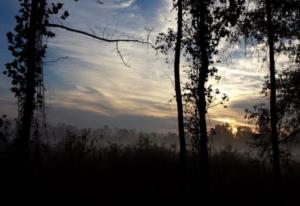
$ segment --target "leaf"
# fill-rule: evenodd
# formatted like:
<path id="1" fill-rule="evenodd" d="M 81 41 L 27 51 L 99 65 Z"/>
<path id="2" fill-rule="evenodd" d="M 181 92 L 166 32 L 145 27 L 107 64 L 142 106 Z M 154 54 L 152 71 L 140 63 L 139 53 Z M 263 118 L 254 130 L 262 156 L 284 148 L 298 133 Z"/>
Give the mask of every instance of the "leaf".
<path id="1" fill-rule="evenodd" d="M 61 19 L 65 20 L 68 16 L 69 18 L 69 12 L 67 11 L 65 11 L 63 15 L 62 14 Z"/>
<path id="2" fill-rule="evenodd" d="M 8 32 L 7 35 L 8 41 L 11 42 L 12 42 L 13 38 L 13 36 L 14 36 L 12 32 Z"/>

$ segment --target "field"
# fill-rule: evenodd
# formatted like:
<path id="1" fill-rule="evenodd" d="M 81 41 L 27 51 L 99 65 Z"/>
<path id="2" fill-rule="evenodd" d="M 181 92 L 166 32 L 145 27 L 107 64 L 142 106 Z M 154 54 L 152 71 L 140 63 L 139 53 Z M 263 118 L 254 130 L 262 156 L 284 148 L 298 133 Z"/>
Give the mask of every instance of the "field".
<path id="1" fill-rule="evenodd" d="M 179 162 L 177 150 L 171 147 L 158 145 L 146 138 L 141 138 L 133 145 L 120 145 L 116 143 L 109 143 L 105 146 L 98 145 L 79 136 L 72 136 L 54 145 L 45 145 L 31 144 L 30 157 L 24 167 L 24 175 L 20 180 L 19 172 L 12 171 L 11 146 L 1 153 L 1 188 L 5 197 L 13 199 L 20 195 L 26 199 L 39 201 L 50 200 L 91 200 L 101 202 L 112 202 L 117 201 L 126 202 L 131 200 L 156 201 L 161 200 L 173 202 L 178 201 L 185 201 L 199 204 L 205 201 L 218 204 L 230 203 L 232 205 L 256 205 L 260 203 L 268 204 L 272 202 L 278 203 L 281 199 L 287 206 L 298 200 L 298 188 L 300 184 L 300 167 L 296 162 L 285 161 L 283 165 L 284 178 L 282 183 L 280 196 L 274 194 L 273 189 L 272 173 L 268 163 L 228 149 L 210 154 L 210 171 L 209 184 L 205 197 L 200 193 L 201 183 L 201 171 L 197 154 L 189 152 L 186 174 L 184 178 L 179 174 Z"/>

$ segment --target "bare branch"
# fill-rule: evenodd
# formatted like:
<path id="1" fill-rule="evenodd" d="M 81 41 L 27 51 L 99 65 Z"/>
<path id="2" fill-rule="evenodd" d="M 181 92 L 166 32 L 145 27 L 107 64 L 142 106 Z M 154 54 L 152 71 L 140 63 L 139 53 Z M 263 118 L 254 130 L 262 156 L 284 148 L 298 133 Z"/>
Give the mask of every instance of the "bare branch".
<path id="1" fill-rule="evenodd" d="M 207 109 L 210 109 L 222 104 L 223 103 L 219 102 L 217 103 L 216 103 L 207 107 Z"/>
<path id="2" fill-rule="evenodd" d="M 148 43 L 150 38 L 151 32 L 154 30 L 150 28 L 145 28 L 145 29 L 147 32 L 147 41 Z"/>
<path id="3" fill-rule="evenodd" d="M 59 61 L 64 59 L 68 59 L 70 57 L 66 56 L 64 57 L 60 57 L 54 60 L 46 61 L 42 63 L 44 64 L 51 63 L 55 63 Z"/>
<path id="4" fill-rule="evenodd" d="M 219 102 L 212 105 L 208 105 L 207 108 L 208 109 L 214 108 L 215 107 L 219 105 L 224 105 L 224 108 L 227 108 L 229 106 L 225 105 L 224 104 L 224 100 L 220 101 Z"/>
<path id="5" fill-rule="evenodd" d="M 111 43 L 122 42 L 128 42 L 139 43 L 149 45 L 153 48 L 155 48 L 149 41 L 145 41 L 134 39 L 110 39 L 102 37 L 100 37 L 96 35 L 83 31 L 71 28 L 63 25 L 57 24 L 47 24 L 43 26 L 63 29 L 65 30 L 80 34 L 96 39 L 102 41 Z M 146 39 L 149 40 L 149 38 Z"/>
<path id="6" fill-rule="evenodd" d="M 120 50 L 119 51 L 118 43 L 120 42 L 116 42 L 116 50 L 121 60 L 125 66 L 130 68 L 131 66 L 129 64 L 125 62 L 124 58 Z"/>

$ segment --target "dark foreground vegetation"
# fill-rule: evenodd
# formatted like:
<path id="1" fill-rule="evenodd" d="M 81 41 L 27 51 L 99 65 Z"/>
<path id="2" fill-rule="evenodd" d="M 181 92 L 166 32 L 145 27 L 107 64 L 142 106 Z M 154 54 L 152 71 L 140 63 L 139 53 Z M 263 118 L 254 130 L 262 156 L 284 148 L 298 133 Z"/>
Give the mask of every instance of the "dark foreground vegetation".
<path id="1" fill-rule="evenodd" d="M 100 146 L 83 135 L 68 135 L 63 141 L 50 145 L 31 143 L 29 158 L 25 165 L 24 184 L 16 181 L 18 173 L 12 172 L 12 147 L 2 148 L 1 155 L 1 187 L 3 196 L 12 200 L 16 200 L 16 195 L 19 191 L 22 198 L 29 200 L 90 200 L 116 202 L 114 201 L 141 200 L 149 201 L 158 200 L 166 200 L 171 201 L 183 200 L 199 204 L 205 199 L 211 203 L 238 205 L 255 205 L 259 203 L 267 204 L 280 201 L 272 192 L 272 171 L 270 165 L 262 161 L 237 152 L 229 148 L 219 152 L 213 153 L 210 157 L 210 178 L 207 196 L 203 197 L 199 192 L 199 183 L 200 172 L 198 156 L 188 152 L 188 164 L 186 178 L 182 182 L 179 172 L 179 157 L 175 147 L 161 146 L 153 142 L 148 138 L 141 137 L 135 144 L 125 146 L 115 143 L 110 143 L 106 146 Z M 286 205 L 293 205 L 292 203 L 298 201 L 298 188 L 300 184 L 300 165 L 295 162 L 286 161 L 283 165 L 283 184 L 280 191 L 282 199 Z"/>

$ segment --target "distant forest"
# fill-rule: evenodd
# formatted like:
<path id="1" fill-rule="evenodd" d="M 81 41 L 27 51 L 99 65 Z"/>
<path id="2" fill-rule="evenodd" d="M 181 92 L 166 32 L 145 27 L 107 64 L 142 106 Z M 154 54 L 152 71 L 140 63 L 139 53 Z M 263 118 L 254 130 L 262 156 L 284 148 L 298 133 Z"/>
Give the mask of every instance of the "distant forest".
<path id="1" fill-rule="evenodd" d="M 71 27 L 63 25 L 65 20 L 73 16 L 62 0 L 19 0 L 19 11 L 15 17 L 15 29 L 7 32 L 8 49 L 13 60 L 5 64 L 4 74 L 12 81 L 10 87 L 18 105 L 18 116 L 13 122 L 3 113 L 0 122 L 0 158 L 1 170 L 0 175 L 3 180 L 2 192 L 9 201 L 20 197 L 24 200 L 79 199 L 107 200 L 113 202 L 118 198 L 122 200 L 182 200 L 204 205 L 208 203 L 243 205 L 254 204 L 291 205 L 293 201 L 299 201 L 297 195 L 300 184 L 299 142 L 300 131 L 300 0 L 170 0 L 176 13 L 176 27 L 169 26 L 168 30 L 160 32 L 152 43 L 150 30 L 145 38 L 111 38 L 98 35 L 91 31 L 80 30 L 75 24 Z M 166 61 L 174 68 L 174 80 L 178 127 L 178 133 L 162 134 L 125 129 L 119 129 L 106 126 L 95 130 L 81 129 L 66 125 L 52 126 L 47 124 L 43 65 L 47 52 L 47 39 L 56 37 L 57 29 L 85 36 L 98 41 L 114 44 L 118 55 L 125 68 L 129 66 L 119 48 L 119 43 L 135 43 L 149 48 L 166 57 Z M 245 118 L 252 127 L 242 126 L 234 128 L 228 123 L 216 125 L 212 128 L 207 125 L 208 109 L 217 105 L 225 106 L 230 98 L 217 87 L 217 83 L 223 77 L 218 75 L 217 63 L 229 63 L 221 57 L 220 49 L 224 42 L 250 48 L 259 48 L 265 55 L 259 60 L 264 62 L 269 71 L 261 88 L 261 93 L 269 100 L 264 105 L 259 102 L 251 108 L 245 108 Z M 283 64 L 278 64 L 280 55 L 289 60 Z M 95 5 L 105 5 L 106 1 L 95 1 Z M 183 81 L 182 72 L 186 72 L 187 80 Z"/>

